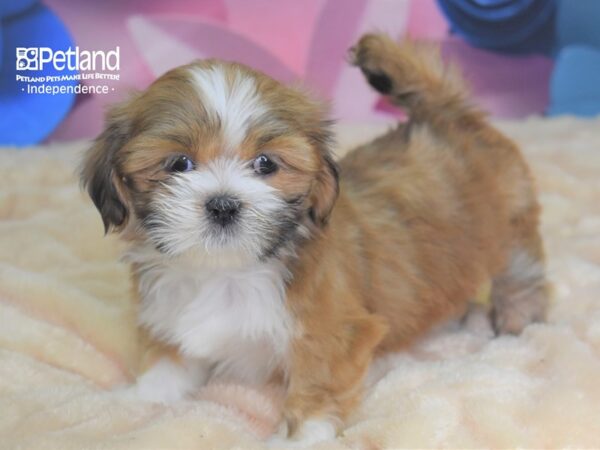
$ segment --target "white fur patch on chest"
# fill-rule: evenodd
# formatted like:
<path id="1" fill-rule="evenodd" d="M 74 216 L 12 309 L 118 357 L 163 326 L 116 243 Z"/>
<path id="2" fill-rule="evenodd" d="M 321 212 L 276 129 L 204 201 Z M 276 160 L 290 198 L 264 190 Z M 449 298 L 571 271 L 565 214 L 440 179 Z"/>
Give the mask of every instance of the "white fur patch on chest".
<path id="1" fill-rule="evenodd" d="M 140 272 L 139 287 L 141 298 L 139 317 L 140 324 L 150 330 L 154 336 L 179 347 L 183 355 L 205 361 L 212 366 L 212 376 L 251 383 L 265 382 L 275 368 L 284 364 L 293 324 L 285 303 L 285 269 L 276 263 L 257 263 L 250 267 L 217 269 L 199 268 L 172 262 L 162 262 L 144 266 Z"/>

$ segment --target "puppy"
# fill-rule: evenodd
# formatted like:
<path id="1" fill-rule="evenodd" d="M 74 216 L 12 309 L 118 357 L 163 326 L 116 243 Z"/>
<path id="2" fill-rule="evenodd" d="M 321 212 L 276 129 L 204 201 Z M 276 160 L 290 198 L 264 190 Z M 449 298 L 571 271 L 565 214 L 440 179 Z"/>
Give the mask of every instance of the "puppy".
<path id="1" fill-rule="evenodd" d="M 325 106 L 296 88 L 288 87 L 243 65 L 216 60 L 199 61 L 167 72 L 142 93 L 109 111 L 107 126 L 85 157 L 81 178 L 103 219 L 106 231 L 117 231 L 129 245 L 127 254 L 139 294 L 139 324 L 152 341 L 170 349 L 141 376 L 136 385 L 141 395 L 155 401 L 173 401 L 190 394 L 208 380 L 218 378 L 258 385 L 281 379 L 286 387 L 283 422 L 290 437 L 305 443 L 332 438 L 361 398 L 363 378 L 374 355 L 403 349 L 440 321 L 461 314 L 482 285 L 491 282 L 492 320 L 498 333 L 519 333 L 528 323 L 544 319 L 547 295 L 542 244 L 538 230 L 539 209 L 530 172 L 516 146 L 488 124 L 483 114 L 466 102 L 462 80 L 454 68 L 444 66 L 434 50 L 408 42 L 398 45 L 383 35 L 365 35 L 351 51 L 351 57 L 373 87 L 409 113 L 410 120 L 335 162 L 332 156 L 332 133 Z"/>

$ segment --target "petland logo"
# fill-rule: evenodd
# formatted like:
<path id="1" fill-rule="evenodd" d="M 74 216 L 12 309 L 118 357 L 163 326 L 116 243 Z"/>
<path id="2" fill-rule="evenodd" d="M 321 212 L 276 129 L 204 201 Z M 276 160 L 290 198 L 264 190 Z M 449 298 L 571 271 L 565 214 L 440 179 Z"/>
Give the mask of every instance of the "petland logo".
<path id="1" fill-rule="evenodd" d="M 17 88 L 28 94 L 58 95 L 87 94 L 107 94 L 115 91 L 116 85 L 120 79 L 120 47 L 116 46 L 114 50 L 106 51 L 88 51 L 70 47 L 66 50 L 54 50 L 48 47 L 16 47 L 16 76 Z"/>
<path id="2" fill-rule="evenodd" d="M 118 71 L 120 67 L 120 47 L 116 46 L 114 50 L 106 51 L 93 51 L 81 50 L 77 47 L 73 48 L 69 47 L 67 51 L 55 50 L 48 47 L 16 47 L 16 69 L 19 71 L 42 71 L 47 64 L 51 64 L 55 70 L 96 71 Z"/>

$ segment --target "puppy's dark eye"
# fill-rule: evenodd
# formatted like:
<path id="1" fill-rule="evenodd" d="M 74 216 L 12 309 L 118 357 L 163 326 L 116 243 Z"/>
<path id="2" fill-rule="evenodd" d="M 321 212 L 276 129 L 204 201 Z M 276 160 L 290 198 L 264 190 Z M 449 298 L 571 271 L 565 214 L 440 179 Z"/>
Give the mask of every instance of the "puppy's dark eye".
<path id="1" fill-rule="evenodd" d="M 186 172 L 191 170 L 195 167 L 193 161 L 183 154 L 179 156 L 174 158 L 167 164 L 167 169 L 172 172 Z"/>
<path id="2" fill-rule="evenodd" d="M 277 170 L 277 164 L 265 155 L 260 155 L 253 161 L 253 168 L 256 173 L 262 175 L 267 175 L 272 173 Z"/>

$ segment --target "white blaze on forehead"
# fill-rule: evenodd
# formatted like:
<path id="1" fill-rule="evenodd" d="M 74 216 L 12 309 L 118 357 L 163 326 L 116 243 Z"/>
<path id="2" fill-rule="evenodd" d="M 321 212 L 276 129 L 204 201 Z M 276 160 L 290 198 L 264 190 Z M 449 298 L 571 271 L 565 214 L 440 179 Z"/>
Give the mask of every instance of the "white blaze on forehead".
<path id="1" fill-rule="evenodd" d="M 192 69 L 192 77 L 199 95 L 208 114 L 221 123 L 221 133 L 229 149 L 235 149 L 241 144 L 247 133 L 250 123 L 264 115 L 268 111 L 260 99 L 254 79 L 241 73 L 237 68 L 228 73 L 223 67 L 214 66 L 206 69 L 196 67 Z"/>

